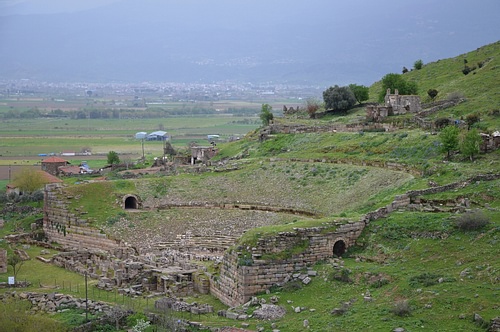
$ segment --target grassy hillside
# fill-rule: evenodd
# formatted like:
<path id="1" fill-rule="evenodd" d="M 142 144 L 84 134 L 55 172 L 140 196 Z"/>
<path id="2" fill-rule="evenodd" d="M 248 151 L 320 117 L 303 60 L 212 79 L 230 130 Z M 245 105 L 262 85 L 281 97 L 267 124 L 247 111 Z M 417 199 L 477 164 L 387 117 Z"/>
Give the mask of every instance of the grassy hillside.
<path id="1" fill-rule="evenodd" d="M 500 92 L 498 88 L 500 81 L 500 41 L 479 48 L 473 51 L 452 58 L 440 60 L 426 64 L 419 70 L 413 70 L 403 75 L 405 79 L 417 83 L 422 102 L 429 102 L 430 98 L 426 92 L 430 89 L 435 89 L 439 91 L 436 100 L 445 100 L 453 94 L 457 94 L 467 98 L 466 102 L 451 109 L 444 111 L 435 116 L 450 116 L 454 118 L 459 118 L 473 112 L 479 112 L 486 126 L 492 129 L 496 126 L 498 131 L 499 114 L 493 115 L 493 110 L 500 110 Z M 376 101 L 382 85 L 378 82 L 370 86 L 370 100 Z M 472 69 L 466 76 L 462 71 L 465 65 Z"/>

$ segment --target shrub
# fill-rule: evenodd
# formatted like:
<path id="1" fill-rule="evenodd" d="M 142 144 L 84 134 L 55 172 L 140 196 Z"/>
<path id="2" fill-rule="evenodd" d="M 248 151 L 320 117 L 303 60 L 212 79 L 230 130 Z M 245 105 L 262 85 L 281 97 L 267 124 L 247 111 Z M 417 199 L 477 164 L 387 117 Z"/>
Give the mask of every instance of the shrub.
<path id="1" fill-rule="evenodd" d="M 442 276 L 440 275 L 426 272 L 419 275 L 411 277 L 409 280 L 409 284 L 412 286 L 416 287 L 421 286 L 431 286 L 437 284 L 439 279 Z"/>
<path id="2" fill-rule="evenodd" d="M 44 200 L 44 192 L 42 190 L 38 190 L 34 192 L 33 192 L 31 196 L 32 201 L 35 202 L 40 202 Z"/>
<path id="3" fill-rule="evenodd" d="M 6 192 L 0 192 L 0 203 L 4 203 L 8 201 L 8 194 L 7 196 Z"/>
<path id="4" fill-rule="evenodd" d="M 439 93 L 438 90 L 434 89 L 429 89 L 427 92 L 428 95 L 433 101 L 438 94 Z"/>
<path id="5" fill-rule="evenodd" d="M 298 280 L 294 280 L 289 282 L 288 282 L 283 285 L 283 290 L 287 292 L 299 290 L 302 288 L 302 283 Z"/>
<path id="6" fill-rule="evenodd" d="M 238 266 L 252 266 L 253 264 L 253 260 L 250 254 L 244 254 L 243 256 L 238 259 Z"/>
<path id="7" fill-rule="evenodd" d="M 480 210 L 475 210 L 473 211 L 469 211 L 463 214 L 456 219 L 455 226 L 459 229 L 463 231 L 467 231 L 478 230 L 487 226 L 490 222 L 489 218 Z"/>
<path id="8" fill-rule="evenodd" d="M 434 124 L 437 129 L 441 129 L 449 125 L 451 125 L 451 120 L 447 118 L 439 118 L 434 121 Z"/>
<path id="9" fill-rule="evenodd" d="M 402 317 L 409 316 L 411 313 L 411 307 L 408 300 L 401 300 L 396 302 L 392 311 L 395 315 Z"/>
<path id="10" fill-rule="evenodd" d="M 316 100 L 311 98 L 306 101 L 306 108 L 307 112 L 311 118 L 315 118 L 314 117 L 316 113 L 320 108 L 321 107 L 319 102 Z"/>
<path id="11" fill-rule="evenodd" d="M 145 314 L 138 312 L 131 315 L 126 318 L 127 324 L 129 326 L 133 326 L 137 324 L 139 320 L 147 321 L 147 318 Z"/>
<path id="12" fill-rule="evenodd" d="M 343 268 L 341 269 L 337 269 L 331 272 L 329 279 L 334 280 L 335 280 L 347 283 L 351 283 L 353 282 L 351 278 L 350 277 L 351 272 L 349 269 Z"/>
<path id="13" fill-rule="evenodd" d="M 468 129 L 470 129 L 472 125 L 480 121 L 480 117 L 479 114 L 475 113 L 471 113 L 466 116 L 465 122 L 467 123 L 468 127 Z"/>
<path id="14" fill-rule="evenodd" d="M 18 202 L 20 201 L 20 197 L 18 193 L 14 192 L 10 192 L 8 195 L 8 200 L 12 202 Z"/>
<path id="15" fill-rule="evenodd" d="M 381 278 L 371 283 L 370 284 L 371 287 L 376 288 L 380 288 L 385 285 L 389 284 L 390 282 L 389 280 L 385 278 Z"/>
<path id="16" fill-rule="evenodd" d="M 490 110 L 488 113 L 488 115 L 498 117 L 496 116 L 500 116 L 500 110 L 498 109 L 492 109 L 494 110 Z"/>
<path id="17" fill-rule="evenodd" d="M 415 61 L 414 65 L 414 69 L 417 70 L 418 70 L 422 69 L 423 65 L 423 61 L 420 59 L 416 61 Z"/>

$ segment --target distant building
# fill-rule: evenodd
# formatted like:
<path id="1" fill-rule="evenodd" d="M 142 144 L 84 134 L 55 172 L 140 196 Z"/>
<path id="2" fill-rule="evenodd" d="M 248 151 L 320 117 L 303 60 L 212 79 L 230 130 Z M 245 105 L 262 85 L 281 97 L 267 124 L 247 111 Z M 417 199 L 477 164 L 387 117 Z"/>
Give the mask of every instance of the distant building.
<path id="1" fill-rule="evenodd" d="M 220 139 L 220 135 L 214 134 L 209 134 L 211 135 L 207 135 L 207 139 L 210 141 L 216 140 Z"/>
<path id="2" fill-rule="evenodd" d="M 197 163 L 198 162 L 202 163 L 206 163 L 207 161 L 213 157 L 218 153 L 218 149 L 217 149 L 212 146 L 207 147 L 199 146 L 192 146 L 191 149 L 191 164 L 193 165 Z"/>
<path id="3" fill-rule="evenodd" d="M 167 132 L 163 131 L 156 131 L 151 133 L 146 136 L 146 140 L 151 141 L 164 141 L 169 139 Z"/>
<path id="4" fill-rule="evenodd" d="M 72 165 L 67 166 L 63 166 L 59 167 L 59 174 L 61 175 L 68 176 L 82 174 L 93 174 L 94 170 L 90 169 L 86 161 L 82 161 L 80 165 L 78 166 L 70 166 Z"/>
<path id="5" fill-rule="evenodd" d="M 60 154 L 63 156 L 75 156 L 76 154 L 76 152 L 74 151 L 64 151 Z"/>
<path id="6" fill-rule="evenodd" d="M 387 89 L 384 101 L 385 101 L 384 105 L 371 105 L 366 107 L 366 116 L 367 120 L 378 122 L 385 118 L 389 116 L 408 113 L 416 113 L 420 112 L 421 106 L 420 97 L 416 95 L 399 95 L 397 88 L 392 95 L 390 89 Z"/>
<path id="7" fill-rule="evenodd" d="M 147 132 L 137 132 L 135 135 L 135 139 L 139 139 L 141 140 L 146 138 L 147 134 Z"/>
<path id="8" fill-rule="evenodd" d="M 59 175 L 59 167 L 64 166 L 68 166 L 69 162 L 61 158 L 55 156 L 51 156 L 51 157 L 45 159 L 41 161 L 41 169 L 46 172 L 50 174 L 55 176 Z"/>

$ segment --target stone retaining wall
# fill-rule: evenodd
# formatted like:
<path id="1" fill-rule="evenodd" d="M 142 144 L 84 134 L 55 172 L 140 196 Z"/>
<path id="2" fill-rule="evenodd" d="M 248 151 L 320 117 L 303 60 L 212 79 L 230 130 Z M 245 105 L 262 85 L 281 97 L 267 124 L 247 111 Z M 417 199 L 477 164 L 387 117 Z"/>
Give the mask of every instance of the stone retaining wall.
<path id="1" fill-rule="evenodd" d="M 79 216 L 69 212 L 68 203 L 69 197 L 65 197 L 62 192 L 62 186 L 58 184 L 48 184 L 45 190 L 43 228 L 49 242 L 57 242 L 65 248 L 84 249 L 93 249 L 110 251 L 120 246 L 120 241 L 111 239 L 105 234 L 94 228 L 88 226 L 87 220 Z"/>
<path id="2" fill-rule="evenodd" d="M 294 274 L 319 261 L 333 257 L 334 247 L 337 242 L 342 242 L 345 249 L 353 245 L 365 226 L 365 222 L 354 222 L 340 225 L 333 231 L 328 231 L 328 227 L 318 228 L 296 229 L 292 232 L 283 232 L 274 237 L 261 239 L 256 247 L 245 250 L 235 251 L 229 252 L 225 255 L 220 268 L 219 277 L 212 276 L 210 291 L 224 303 L 230 306 L 235 306 L 243 304 L 256 294 L 263 292 L 275 285 L 283 284 L 290 280 Z M 266 257 L 279 256 L 288 250 L 301 245 L 305 247 L 302 253 L 285 255 L 286 258 L 280 259 L 272 258 L 266 259 Z"/>
<path id="3" fill-rule="evenodd" d="M 314 126 L 302 124 L 281 124 L 276 122 L 267 127 L 269 128 L 264 131 L 271 134 L 283 133 L 284 134 L 318 133 L 333 132 L 352 132 L 367 131 L 377 129 L 385 131 L 393 131 L 399 128 L 391 124 L 385 123 L 372 123 L 368 125 L 361 123 L 346 124 L 336 123 L 325 125 L 320 125 Z"/>

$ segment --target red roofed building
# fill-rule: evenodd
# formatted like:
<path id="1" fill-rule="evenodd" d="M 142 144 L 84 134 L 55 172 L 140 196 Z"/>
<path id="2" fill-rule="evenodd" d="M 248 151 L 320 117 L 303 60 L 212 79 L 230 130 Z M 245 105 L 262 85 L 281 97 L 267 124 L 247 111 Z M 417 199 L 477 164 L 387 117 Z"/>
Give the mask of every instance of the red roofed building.
<path id="1" fill-rule="evenodd" d="M 41 169 L 46 172 L 55 176 L 59 175 L 59 167 L 68 165 L 70 163 L 69 162 L 61 158 L 54 156 L 52 156 L 41 161 Z"/>

